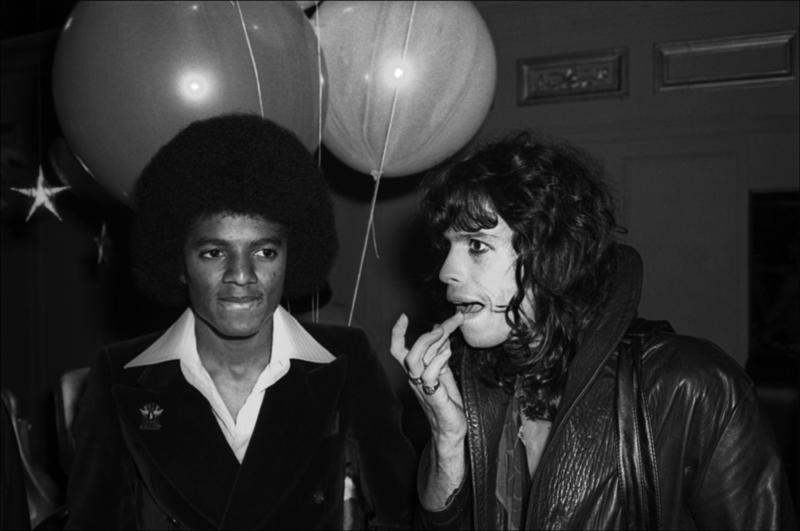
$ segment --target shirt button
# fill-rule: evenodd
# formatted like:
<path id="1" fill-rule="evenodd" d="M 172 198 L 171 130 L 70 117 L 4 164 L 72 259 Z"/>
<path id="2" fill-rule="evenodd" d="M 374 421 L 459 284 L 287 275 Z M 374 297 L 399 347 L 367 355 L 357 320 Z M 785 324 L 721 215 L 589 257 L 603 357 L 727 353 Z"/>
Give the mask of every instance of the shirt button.
<path id="1" fill-rule="evenodd" d="M 324 496 L 323 492 L 319 491 L 317 491 L 313 496 L 313 500 L 315 504 L 321 504 L 324 500 Z"/>

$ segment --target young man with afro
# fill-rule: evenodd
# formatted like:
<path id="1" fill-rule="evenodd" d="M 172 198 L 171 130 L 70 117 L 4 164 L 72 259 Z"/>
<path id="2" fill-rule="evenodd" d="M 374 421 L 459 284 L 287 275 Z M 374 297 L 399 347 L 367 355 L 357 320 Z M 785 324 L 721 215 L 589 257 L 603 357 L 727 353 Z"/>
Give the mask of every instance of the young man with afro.
<path id="1" fill-rule="evenodd" d="M 357 470 L 365 513 L 373 526 L 401 527 L 410 525 L 415 454 L 400 428 L 401 407 L 365 334 L 357 329 L 299 322 L 279 305 L 282 297 L 302 297 L 324 284 L 338 247 L 332 204 L 323 176 L 307 150 L 291 132 L 255 115 L 227 115 L 193 123 L 160 149 L 144 170 L 135 188 L 136 212 L 132 237 L 132 266 L 137 287 L 156 301 L 187 308 L 169 330 L 105 347 L 94 362 L 75 422 L 76 458 L 67 493 L 70 516 L 66 528 L 123 529 L 194 529 L 341 528 L 343 524 L 346 449 Z"/>

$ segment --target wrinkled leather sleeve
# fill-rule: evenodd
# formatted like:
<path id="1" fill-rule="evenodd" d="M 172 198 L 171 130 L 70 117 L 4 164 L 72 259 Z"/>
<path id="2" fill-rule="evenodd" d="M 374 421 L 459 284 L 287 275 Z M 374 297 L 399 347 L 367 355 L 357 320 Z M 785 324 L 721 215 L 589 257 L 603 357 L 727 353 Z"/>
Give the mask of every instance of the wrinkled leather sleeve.
<path id="1" fill-rule="evenodd" d="M 717 444 L 695 491 L 695 495 L 690 502 L 691 510 L 698 528 L 704 529 L 797 529 L 796 517 L 780 455 L 771 426 L 762 413 L 752 385 L 736 406 Z"/>
<path id="2" fill-rule="evenodd" d="M 652 341 L 645 358 L 649 410 L 657 438 L 658 468 L 662 526 L 667 529 L 696 527 L 701 529 L 796 529 L 796 519 L 778 445 L 768 418 L 763 414 L 753 383 L 737 362 L 708 340 L 673 334 L 661 334 Z"/>
<path id="3" fill-rule="evenodd" d="M 417 511 L 415 512 L 414 527 L 418 529 L 443 530 L 463 530 L 474 529 L 472 514 L 472 492 L 471 494 L 469 460 L 467 460 L 467 467 L 461 484 L 456 490 L 449 504 L 439 511 L 432 511 L 425 509 L 420 500 L 417 500 Z M 423 485 L 429 474 L 431 463 L 431 447 L 429 442 L 422 454 L 419 467 L 417 483 L 417 491 L 421 494 Z"/>
<path id="4" fill-rule="evenodd" d="M 65 529 L 135 529 L 137 526 L 133 508 L 132 462 L 125 445 L 111 392 L 112 380 L 111 367 L 107 352 L 103 350 L 96 359 L 88 378 L 87 390 L 79 403 L 74 428 L 76 447 L 76 455 L 67 489 L 67 502 L 70 512 Z"/>

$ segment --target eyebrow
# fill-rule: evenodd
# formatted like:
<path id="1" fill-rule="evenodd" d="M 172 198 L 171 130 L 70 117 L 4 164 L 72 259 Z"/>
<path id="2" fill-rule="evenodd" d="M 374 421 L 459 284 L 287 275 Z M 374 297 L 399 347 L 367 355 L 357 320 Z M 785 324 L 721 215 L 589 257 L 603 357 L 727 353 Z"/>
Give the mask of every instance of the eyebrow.
<path id="1" fill-rule="evenodd" d="M 446 235 L 444 236 L 454 242 L 459 242 L 477 237 L 482 238 L 493 240 L 497 240 L 499 236 L 487 232 L 482 230 L 474 232 L 470 232 L 460 231 L 451 233 L 451 237 Z"/>
<path id="2" fill-rule="evenodd" d="M 216 238 L 210 238 L 202 237 L 190 243 L 194 247 L 200 247 L 208 245 L 220 247 L 224 247 L 230 244 L 231 242 L 227 240 Z M 284 245 L 284 241 L 282 237 L 273 237 L 263 238 L 250 243 L 250 247 L 256 247 L 264 245 L 274 245 L 280 247 Z"/>

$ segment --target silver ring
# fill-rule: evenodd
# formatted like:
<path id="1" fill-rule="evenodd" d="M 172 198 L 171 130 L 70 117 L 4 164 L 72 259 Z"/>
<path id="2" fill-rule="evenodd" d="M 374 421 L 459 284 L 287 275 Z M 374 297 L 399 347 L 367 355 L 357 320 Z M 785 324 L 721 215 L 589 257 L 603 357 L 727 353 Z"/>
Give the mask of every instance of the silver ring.
<path id="1" fill-rule="evenodd" d="M 422 385 L 423 381 L 421 377 L 414 377 L 409 374 L 408 377 L 409 381 L 413 384 L 417 386 Z"/>
<path id="2" fill-rule="evenodd" d="M 438 389 L 440 385 L 440 381 L 437 380 L 436 384 L 432 387 L 424 385 L 422 386 L 423 392 L 427 395 L 431 395 L 435 393 Z"/>

